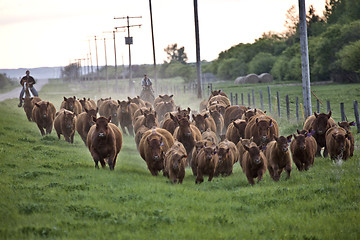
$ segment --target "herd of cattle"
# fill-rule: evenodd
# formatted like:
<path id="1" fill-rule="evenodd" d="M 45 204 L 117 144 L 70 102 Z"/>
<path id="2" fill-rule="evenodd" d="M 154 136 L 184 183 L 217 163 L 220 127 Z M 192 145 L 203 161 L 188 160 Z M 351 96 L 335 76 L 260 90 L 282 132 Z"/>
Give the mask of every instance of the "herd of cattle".
<path id="1" fill-rule="evenodd" d="M 122 134 L 128 134 L 134 137 L 137 148 L 141 156 L 145 161 L 151 174 L 156 176 L 160 171 L 174 183 L 183 181 L 186 166 L 190 166 L 196 179 L 196 184 L 204 181 L 203 175 L 207 175 L 210 182 L 214 176 L 227 176 L 232 174 L 234 164 L 238 161 L 250 184 L 254 184 L 255 177 L 259 183 L 267 169 L 273 180 L 278 181 L 284 169 L 289 179 L 292 168 L 292 160 L 300 171 L 307 170 L 313 165 L 315 156 L 321 156 L 321 149 L 324 157 L 329 154 L 332 159 L 339 160 L 346 160 L 354 154 L 354 138 L 350 130 L 351 122 L 335 122 L 331 116 L 331 112 L 311 115 L 305 122 L 303 129 L 294 134 L 287 136 L 279 136 L 279 128 L 275 119 L 258 109 L 252 109 L 239 105 L 232 105 L 224 92 L 214 90 L 208 100 L 201 101 L 199 112 L 181 108 L 176 106 L 172 95 L 159 95 L 152 104 L 137 97 L 121 101 L 109 98 L 105 99 L 99 99 L 96 104 L 94 100 L 84 98 L 79 100 L 74 97 L 64 98 L 57 113 L 54 105 L 37 97 L 24 99 L 24 109 L 28 119 L 36 123 L 42 135 L 49 134 L 55 128 L 58 138 L 63 135 L 66 141 L 73 143 L 75 131 L 79 134 L 92 155 L 97 169 L 99 161 L 103 168 L 108 163 L 110 170 L 114 170 L 118 153 L 121 149 L 123 140 Z"/>

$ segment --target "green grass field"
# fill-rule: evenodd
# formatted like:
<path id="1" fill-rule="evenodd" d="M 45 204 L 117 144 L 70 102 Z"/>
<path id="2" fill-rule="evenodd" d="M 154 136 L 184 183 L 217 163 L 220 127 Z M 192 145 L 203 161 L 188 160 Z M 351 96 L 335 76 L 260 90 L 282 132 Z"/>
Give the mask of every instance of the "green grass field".
<path id="1" fill-rule="evenodd" d="M 89 152 L 79 136 L 75 135 L 74 144 L 69 144 L 62 139 L 58 141 L 54 129 L 50 136 L 42 137 L 35 123 L 28 122 L 23 109 L 17 107 L 17 99 L 0 102 L 0 239 L 193 239 L 360 239 L 360 163 L 359 136 L 355 134 L 356 148 L 354 156 L 342 164 L 335 164 L 330 159 L 316 158 L 314 166 L 308 172 L 298 172 L 294 164 L 290 179 L 285 181 L 285 175 L 277 182 L 272 181 L 267 172 L 262 182 L 250 187 L 239 165 L 235 165 L 232 176 L 214 178 L 212 182 L 205 182 L 199 185 L 195 185 L 195 178 L 187 168 L 183 185 L 173 185 L 163 176 L 153 177 L 138 153 L 133 137 L 125 136 L 123 147 L 118 157 L 115 171 L 110 172 L 108 168 L 96 170 Z M 125 97 L 105 91 L 99 92 L 88 86 L 52 81 L 39 92 L 42 98 L 53 102 L 58 110 L 63 96 L 94 97 L 96 92 L 97 98 L 111 95 L 116 99 L 125 99 Z M 346 107 L 359 97 L 360 83 L 351 85 L 338 85 L 316 86 L 312 89 L 320 99 L 330 100 L 336 104 L 343 99 Z M 212 87 L 240 93 L 248 91 L 263 89 L 264 103 L 267 96 L 266 85 L 241 87 L 222 83 Z M 286 116 L 278 119 L 281 136 L 290 134 L 301 128 L 302 123 L 297 124 L 295 120 L 287 121 Z M 189 106 L 193 109 L 198 108 L 199 100 L 191 95 L 175 95 L 175 102 L 183 107 Z M 283 86 L 271 86 L 275 97 L 277 88 L 282 96 L 302 96 L 301 87 Z M 353 120 L 353 111 L 349 105 L 347 112 L 348 120 Z M 335 120 L 340 120 L 340 111 L 334 109 Z"/>

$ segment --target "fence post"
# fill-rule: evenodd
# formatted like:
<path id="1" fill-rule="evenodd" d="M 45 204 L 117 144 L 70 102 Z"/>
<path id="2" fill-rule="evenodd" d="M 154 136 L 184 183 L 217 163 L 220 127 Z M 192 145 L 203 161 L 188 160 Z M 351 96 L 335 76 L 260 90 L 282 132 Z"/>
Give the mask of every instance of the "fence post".
<path id="1" fill-rule="evenodd" d="M 230 94 L 231 105 L 233 105 L 233 93 L 231 91 Z"/>
<path id="2" fill-rule="evenodd" d="M 241 93 L 241 105 L 244 105 L 244 102 L 243 93 Z"/>
<path id="3" fill-rule="evenodd" d="M 353 101 L 354 110 L 355 118 L 357 129 L 357 133 L 360 133 L 360 125 L 359 114 L 358 103 L 357 101 Z"/>
<path id="4" fill-rule="evenodd" d="M 210 86 L 211 94 L 213 90 L 212 83 L 210 83 Z"/>
<path id="5" fill-rule="evenodd" d="M 248 107 L 252 107 L 251 106 L 250 93 L 248 93 Z"/>
<path id="6" fill-rule="evenodd" d="M 268 92 L 269 107 L 269 113 L 273 112 L 272 111 L 271 102 L 271 95 L 270 86 L 267 86 Z"/>
<path id="7" fill-rule="evenodd" d="M 286 95 L 286 102 L 287 116 L 287 120 L 291 119 L 290 118 L 290 114 L 289 101 L 289 97 L 290 96 Z"/>
<path id="8" fill-rule="evenodd" d="M 238 105 L 238 93 L 235 93 L 235 104 Z"/>
<path id="9" fill-rule="evenodd" d="M 262 90 L 260 90 L 260 98 L 261 110 L 264 110 L 263 103 L 263 97 Z"/>
<path id="10" fill-rule="evenodd" d="M 341 121 L 346 121 L 345 109 L 344 108 L 344 103 L 340 103 L 341 117 Z"/>
<path id="11" fill-rule="evenodd" d="M 317 101 L 317 113 L 320 113 L 320 104 L 318 98 Z"/>
<path id="12" fill-rule="evenodd" d="M 277 102 L 278 114 L 279 118 L 281 118 L 280 103 L 279 93 L 277 90 Z"/>
<path id="13" fill-rule="evenodd" d="M 253 106 L 254 110 L 256 107 L 255 102 L 255 98 L 254 89 L 252 89 L 252 96 Z"/>
<path id="14" fill-rule="evenodd" d="M 331 108 L 330 106 L 330 102 L 331 101 L 327 100 L 327 112 L 330 112 Z"/>
<path id="15" fill-rule="evenodd" d="M 296 97 L 296 117 L 298 123 L 299 121 L 299 99 L 300 98 Z"/>

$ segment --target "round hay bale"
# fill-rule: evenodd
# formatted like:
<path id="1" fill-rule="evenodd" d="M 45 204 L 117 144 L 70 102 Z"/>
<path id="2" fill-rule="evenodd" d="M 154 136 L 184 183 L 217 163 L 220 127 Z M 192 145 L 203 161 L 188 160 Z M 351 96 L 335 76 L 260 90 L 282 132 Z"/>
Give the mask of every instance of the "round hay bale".
<path id="1" fill-rule="evenodd" d="M 267 73 L 261 73 L 263 74 L 259 75 L 260 83 L 268 83 L 273 81 L 273 78 L 271 74 Z"/>
<path id="2" fill-rule="evenodd" d="M 237 77 L 234 82 L 234 84 L 241 84 L 243 82 L 244 76 L 239 76 L 241 77 Z"/>
<path id="3" fill-rule="evenodd" d="M 244 84 L 245 83 L 259 83 L 259 77 L 255 74 L 251 73 L 253 74 L 248 74 L 245 78 Z"/>

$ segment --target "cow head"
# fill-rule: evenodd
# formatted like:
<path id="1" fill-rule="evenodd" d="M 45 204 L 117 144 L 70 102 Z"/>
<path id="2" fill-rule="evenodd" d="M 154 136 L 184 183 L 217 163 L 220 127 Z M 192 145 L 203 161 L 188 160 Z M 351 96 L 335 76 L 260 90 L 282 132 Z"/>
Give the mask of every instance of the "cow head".
<path id="1" fill-rule="evenodd" d="M 251 158 L 251 163 L 254 165 L 261 165 L 263 162 L 263 160 L 260 154 L 260 150 L 261 150 L 259 146 L 254 145 L 250 147 L 246 146 L 248 145 L 243 145 L 245 150 L 249 152 L 250 160 Z"/>
<path id="2" fill-rule="evenodd" d="M 236 128 L 240 136 L 244 136 L 245 132 L 245 130 L 247 123 L 245 120 L 235 120 L 237 121 L 233 121 L 233 126 L 234 124 L 235 130 Z"/>
<path id="3" fill-rule="evenodd" d="M 34 103 L 36 104 L 34 105 L 40 109 L 39 113 L 40 111 L 40 117 L 44 119 L 48 118 L 49 113 L 48 108 L 48 107 L 50 103 L 49 102 L 41 101 L 42 102 Z"/>
<path id="4" fill-rule="evenodd" d="M 172 164 L 173 162 L 172 166 L 173 170 L 178 171 L 178 170 L 183 168 L 184 169 L 185 169 L 185 165 L 187 156 L 186 154 L 176 153 L 174 153 L 172 157 Z"/>
<path id="5" fill-rule="evenodd" d="M 129 111 L 129 107 L 131 103 L 131 101 L 120 101 L 118 100 L 119 109 L 120 113 L 125 114 L 125 113 L 129 113 L 130 109 Z"/>
<path id="6" fill-rule="evenodd" d="M 278 137 L 274 136 L 274 138 L 277 143 L 278 148 L 280 151 L 287 152 L 288 150 L 289 143 L 291 142 L 292 135 L 290 135 L 286 137 L 282 136 Z"/>
<path id="7" fill-rule="evenodd" d="M 263 143 L 270 139 L 269 138 L 270 132 L 270 128 L 273 127 L 272 119 L 268 120 L 270 121 L 264 120 L 259 120 L 259 118 L 256 118 L 256 122 L 257 128 L 256 128 L 258 132 L 258 136 L 260 137 L 260 141 Z"/>
<path id="8" fill-rule="evenodd" d="M 332 134 L 332 137 L 335 141 L 336 149 L 341 152 L 343 152 L 345 148 L 346 139 L 348 138 L 348 134 L 346 132 L 346 134 L 339 132 L 337 132 Z"/>
<path id="9" fill-rule="evenodd" d="M 95 122 L 93 120 L 94 116 L 96 120 L 97 111 L 98 113 L 98 108 L 94 109 L 87 110 L 89 109 L 84 108 L 87 115 L 86 114 L 87 118 L 88 124 L 91 126 L 95 124 Z"/>
<path id="10" fill-rule="evenodd" d="M 193 121 L 195 122 L 195 125 L 200 131 L 202 133 L 207 130 L 206 129 L 205 119 L 209 117 L 208 114 L 204 113 L 206 114 L 198 114 L 196 115 L 192 114 Z"/>
<path id="11" fill-rule="evenodd" d="M 220 164 L 227 159 L 228 159 L 228 158 L 230 154 L 230 148 L 227 146 L 221 146 L 220 148 L 219 146 L 218 153 L 219 164 Z"/>
<path id="12" fill-rule="evenodd" d="M 70 111 L 74 111 L 75 102 L 76 98 L 75 96 L 68 98 L 67 99 L 64 95 L 64 101 L 65 103 L 64 108 Z"/>
<path id="13" fill-rule="evenodd" d="M 151 156 L 153 161 L 162 161 L 164 153 L 163 152 L 163 145 L 164 145 L 162 136 L 155 132 L 155 130 L 153 130 L 153 131 L 147 138 L 147 143 L 149 146 Z"/>
<path id="14" fill-rule="evenodd" d="M 317 114 L 318 113 L 314 112 L 315 119 L 312 125 L 312 127 L 315 132 L 316 133 L 320 135 L 325 134 L 326 132 L 331 126 L 329 122 L 329 118 L 331 117 L 331 111 L 327 114 L 323 113 Z"/>
<path id="15" fill-rule="evenodd" d="M 212 161 L 214 158 L 215 156 L 217 160 L 218 158 L 218 146 L 216 144 L 212 144 L 208 145 L 208 143 L 205 143 L 204 147 L 203 148 L 205 159 L 208 162 Z"/>
<path id="16" fill-rule="evenodd" d="M 69 129 L 73 129 L 75 126 L 75 114 L 73 112 L 69 111 L 64 111 L 64 123 L 65 127 Z"/>
<path id="17" fill-rule="evenodd" d="M 352 122 L 342 121 L 343 122 L 338 122 L 338 125 L 343 128 L 348 132 L 352 131 L 351 130 L 351 128 L 350 130 L 351 126 L 355 126 L 355 122 L 353 120 Z"/>
<path id="18" fill-rule="evenodd" d="M 179 126 L 179 130 L 183 135 L 188 137 L 192 136 L 192 131 L 190 125 L 189 116 L 184 114 L 183 117 L 182 117 L 178 120 Z"/>
<path id="19" fill-rule="evenodd" d="M 93 120 L 96 124 L 96 131 L 97 137 L 102 138 L 106 138 L 108 136 L 109 132 L 109 127 L 108 125 L 111 120 L 111 116 L 108 117 L 110 118 L 102 117 L 98 117 L 100 118 L 93 117 Z"/>
<path id="20" fill-rule="evenodd" d="M 153 113 L 144 113 L 144 117 L 145 119 L 144 124 L 147 128 L 151 128 L 156 127 L 158 126 L 157 117 L 157 113 L 155 112 Z"/>

